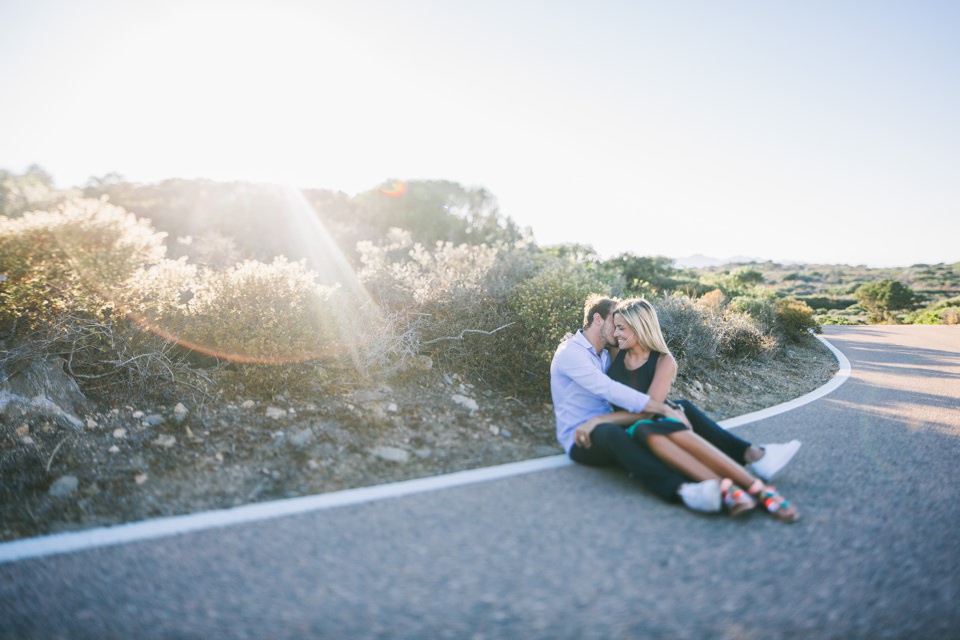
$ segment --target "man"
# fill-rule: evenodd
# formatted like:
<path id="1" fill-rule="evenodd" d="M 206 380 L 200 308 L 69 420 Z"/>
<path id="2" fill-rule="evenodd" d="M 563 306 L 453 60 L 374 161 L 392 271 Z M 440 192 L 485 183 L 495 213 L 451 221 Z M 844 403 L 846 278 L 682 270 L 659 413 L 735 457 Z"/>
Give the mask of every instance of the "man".
<path id="1" fill-rule="evenodd" d="M 725 452 L 735 448 L 739 459 L 755 474 L 767 480 L 786 465 L 800 447 L 798 440 L 782 445 L 754 446 L 730 434 L 690 405 L 692 420 L 675 404 L 659 402 L 647 395 L 611 379 L 605 374 L 611 362 L 607 348 L 615 347 L 613 311 L 618 301 L 593 294 L 585 302 L 583 328 L 559 345 L 551 364 L 551 391 L 556 419 L 558 440 L 573 461 L 592 466 L 622 466 L 632 476 L 662 498 L 669 501 L 681 500 L 687 507 L 698 511 L 715 512 L 721 509 L 721 491 L 716 480 L 693 483 L 669 467 L 644 445 L 636 441 L 620 425 L 600 424 L 591 429 L 584 423 L 592 418 L 611 412 L 611 403 L 635 413 L 649 412 L 678 420 Z"/>

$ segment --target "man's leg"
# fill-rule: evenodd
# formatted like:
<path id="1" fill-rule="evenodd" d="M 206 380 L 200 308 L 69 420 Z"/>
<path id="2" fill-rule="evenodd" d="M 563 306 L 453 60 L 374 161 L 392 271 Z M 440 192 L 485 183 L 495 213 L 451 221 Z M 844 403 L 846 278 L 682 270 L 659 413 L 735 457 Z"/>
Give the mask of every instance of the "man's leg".
<path id="1" fill-rule="evenodd" d="M 677 403 L 682 406 L 693 428 L 694 432 L 719 449 L 730 458 L 739 464 L 745 465 L 750 472 L 767 481 L 771 479 L 790 462 L 801 446 L 800 441 L 796 440 L 780 444 L 766 444 L 761 447 L 742 440 L 716 423 L 689 401 L 680 399 Z"/>
<path id="2" fill-rule="evenodd" d="M 680 400 L 676 403 L 683 407 L 685 414 L 689 420 L 695 433 L 719 449 L 730 458 L 740 464 L 745 464 L 749 462 L 746 458 L 747 451 L 752 445 L 748 442 L 741 439 L 719 425 L 688 400 Z"/>
<path id="3" fill-rule="evenodd" d="M 622 427 L 612 424 L 600 424 L 590 433 L 591 447 L 587 449 L 574 445 L 570 452 L 570 458 L 578 463 L 603 467 L 617 464 L 627 470 L 628 474 L 666 501 L 674 502 L 679 500 L 678 489 L 687 479 L 669 467 L 650 450 L 633 439 Z"/>

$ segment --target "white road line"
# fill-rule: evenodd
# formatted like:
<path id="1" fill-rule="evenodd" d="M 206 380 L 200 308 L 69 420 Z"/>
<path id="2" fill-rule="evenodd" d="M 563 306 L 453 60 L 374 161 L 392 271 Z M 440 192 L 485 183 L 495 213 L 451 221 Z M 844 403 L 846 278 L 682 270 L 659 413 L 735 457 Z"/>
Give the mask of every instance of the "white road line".
<path id="1" fill-rule="evenodd" d="M 565 454 L 424 478 L 311 496 L 246 505 L 234 508 L 147 520 L 139 522 L 25 539 L 0 544 L 0 564 L 27 559 L 153 539 L 350 505 L 354 505 L 424 492 L 450 488 L 567 466 L 573 464 Z M 846 357 L 824 338 L 816 336 L 835 354 L 841 368 L 831 381 L 818 389 L 794 400 L 762 410 L 720 422 L 725 428 L 732 428 L 774 416 L 799 407 L 828 394 L 845 382 L 850 374 L 850 364 Z"/>
<path id="2" fill-rule="evenodd" d="M 725 428 L 730 429 L 781 414 L 800 407 L 827 395 L 843 384 L 851 376 L 851 366 L 847 357 L 822 336 L 814 334 L 815 337 L 828 347 L 837 359 L 839 364 L 839 370 L 829 382 L 817 389 L 793 400 L 768 408 L 725 420 L 718 423 Z"/>

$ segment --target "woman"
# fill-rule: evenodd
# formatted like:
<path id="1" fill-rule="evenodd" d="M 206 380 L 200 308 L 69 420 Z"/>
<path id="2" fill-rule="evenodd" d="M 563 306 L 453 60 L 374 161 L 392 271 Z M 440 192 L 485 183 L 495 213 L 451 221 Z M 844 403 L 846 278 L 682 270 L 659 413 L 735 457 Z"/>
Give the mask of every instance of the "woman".
<path id="1" fill-rule="evenodd" d="M 679 422 L 646 414 L 637 414 L 620 410 L 613 413 L 593 418 L 579 428 L 588 432 L 600 424 L 612 423 L 627 427 L 634 438 L 644 443 L 666 463 L 694 481 L 716 480 L 720 483 L 724 504 L 732 515 L 738 515 L 755 507 L 758 501 L 777 519 L 793 523 L 799 516 L 798 511 L 771 486 L 752 474 L 722 451 Z M 614 335 L 620 348 L 608 372 L 611 378 L 645 393 L 661 402 L 665 402 L 677 370 L 677 365 L 666 344 L 654 309 L 645 299 L 632 299 L 621 302 L 614 311 Z M 731 436 L 733 447 L 750 445 Z"/>

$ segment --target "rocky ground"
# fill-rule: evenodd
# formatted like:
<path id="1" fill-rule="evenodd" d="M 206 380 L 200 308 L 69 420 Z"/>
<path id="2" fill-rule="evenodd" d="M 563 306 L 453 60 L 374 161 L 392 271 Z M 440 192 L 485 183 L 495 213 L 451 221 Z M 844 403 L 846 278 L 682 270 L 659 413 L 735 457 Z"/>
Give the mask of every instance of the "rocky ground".
<path id="1" fill-rule="evenodd" d="M 552 407 L 475 386 L 458 377 L 431 370 L 401 379 L 376 381 L 322 397 L 276 397 L 268 401 L 237 396 L 190 407 L 185 401 L 157 407 L 134 403 L 96 409 L 80 417 L 82 425 L 69 426 L 50 418 L 6 419 L 0 424 L 0 541 L 230 507 L 248 503 L 315 494 L 458 471 L 563 453 L 555 441 Z M 777 360 L 732 367 L 693 379 L 679 377 L 671 397 L 691 400 L 720 420 L 792 399 L 824 384 L 837 370 L 836 360 L 822 344 L 812 340 L 787 348 Z"/>

